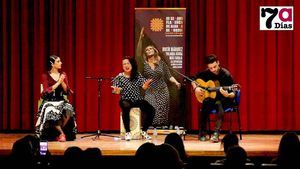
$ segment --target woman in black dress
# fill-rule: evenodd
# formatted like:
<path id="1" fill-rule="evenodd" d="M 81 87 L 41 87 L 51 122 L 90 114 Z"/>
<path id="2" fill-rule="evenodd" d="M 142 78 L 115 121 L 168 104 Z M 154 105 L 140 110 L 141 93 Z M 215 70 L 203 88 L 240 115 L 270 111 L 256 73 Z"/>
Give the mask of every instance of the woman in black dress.
<path id="1" fill-rule="evenodd" d="M 75 114 L 73 106 L 66 100 L 66 96 L 64 96 L 74 92 L 70 88 L 68 82 L 66 73 L 61 71 L 62 63 L 59 56 L 54 55 L 50 55 L 48 63 L 51 69 L 47 72 L 42 75 L 42 89 L 41 98 L 43 99 L 42 103 L 39 107 L 37 115 L 36 129 L 36 133 L 41 139 L 46 140 L 55 140 L 63 142 L 67 140 L 74 140 L 77 130 L 77 126 L 75 120 Z"/>

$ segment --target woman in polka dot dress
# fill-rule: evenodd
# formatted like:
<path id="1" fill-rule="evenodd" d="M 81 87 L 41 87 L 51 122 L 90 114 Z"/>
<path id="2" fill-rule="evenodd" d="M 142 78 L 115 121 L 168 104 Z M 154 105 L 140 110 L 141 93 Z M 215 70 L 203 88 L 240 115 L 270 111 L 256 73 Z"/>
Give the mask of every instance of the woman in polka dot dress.
<path id="1" fill-rule="evenodd" d="M 155 47 L 150 45 L 145 48 L 145 60 L 144 65 L 143 74 L 146 78 L 151 79 L 153 80 L 148 89 L 145 93 L 145 100 L 146 100 L 155 108 L 156 112 L 153 122 L 154 127 L 155 126 L 162 126 L 169 125 L 168 117 L 170 100 L 169 92 L 167 84 L 164 79 L 166 79 L 173 83 L 177 86 L 178 90 L 181 86 L 181 85 L 171 74 L 169 69 L 167 65 L 161 58 L 158 54 L 158 50 Z"/>
<path id="2" fill-rule="evenodd" d="M 155 114 L 155 110 L 153 106 L 146 101 L 141 93 L 141 89 L 146 90 L 149 86 L 153 79 L 145 79 L 137 70 L 137 64 L 134 58 L 126 57 L 122 60 L 123 69 L 124 71 L 118 75 L 113 79 L 113 83 L 112 90 L 113 88 L 113 93 L 122 95 L 120 99 L 119 104 L 122 110 L 122 118 L 126 132 L 125 137 L 127 141 L 131 140 L 130 125 L 130 121 L 129 112 L 132 107 L 140 107 L 142 114 L 142 136 L 148 140 L 152 138 L 146 133 L 148 128 L 152 123 Z"/>

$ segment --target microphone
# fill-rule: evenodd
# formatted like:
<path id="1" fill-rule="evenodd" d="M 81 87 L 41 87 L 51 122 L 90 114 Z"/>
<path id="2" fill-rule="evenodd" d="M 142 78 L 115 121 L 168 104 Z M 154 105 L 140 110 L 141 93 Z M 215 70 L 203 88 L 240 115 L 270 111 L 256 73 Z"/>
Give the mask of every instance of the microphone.
<path id="1" fill-rule="evenodd" d="M 86 76 L 85 79 L 102 79 L 102 77 L 98 77 Z"/>
<path id="2" fill-rule="evenodd" d="M 85 79 L 111 79 L 113 77 L 103 77 L 99 76 L 99 77 L 90 76 L 86 76 Z"/>
<path id="3" fill-rule="evenodd" d="M 90 79 L 91 80 L 103 81 L 104 80 L 112 80 L 115 78 L 113 77 L 106 77 L 98 76 L 100 77 L 92 76 L 85 76 L 84 78 L 88 80 Z"/>

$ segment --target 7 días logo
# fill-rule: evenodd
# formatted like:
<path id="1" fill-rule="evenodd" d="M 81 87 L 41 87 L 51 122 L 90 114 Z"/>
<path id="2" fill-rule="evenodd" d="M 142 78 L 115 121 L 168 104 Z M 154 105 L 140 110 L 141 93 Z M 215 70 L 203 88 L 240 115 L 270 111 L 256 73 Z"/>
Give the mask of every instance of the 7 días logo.
<path id="1" fill-rule="evenodd" d="M 261 6 L 260 9 L 260 30 L 293 30 L 293 7 L 291 6 Z"/>

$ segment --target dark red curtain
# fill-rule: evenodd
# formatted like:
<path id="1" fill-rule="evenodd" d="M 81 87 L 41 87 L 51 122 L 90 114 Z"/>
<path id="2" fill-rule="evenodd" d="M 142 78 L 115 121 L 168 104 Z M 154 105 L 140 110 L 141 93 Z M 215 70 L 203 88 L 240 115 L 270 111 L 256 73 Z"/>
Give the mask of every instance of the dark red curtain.
<path id="1" fill-rule="evenodd" d="M 291 0 L 256 0 L 188 0 L 184 1 L 174 0 L 62 0 L 2 0 L 0 4 L 0 21 L 1 25 L 0 42 L 0 99 L 0 130 L 33 130 L 35 121 L 40 90 L 40 76 L 46 69 L 46 58 L 53 53 L 60 56 L 63 62 L 63 70 L 68 73 L 70 85 L 76 93 L 69 97 L 76 109 L 79 131 L 112 130 L 118 130 L 120 125 L 120 110 L 118 104 L 118 96 L 111 94 L 110 79 L 121 71 L 121 56 L 134 54 L 134 7 L 185 7 L 187 11 L 187 75 L 193 75 L 197 72 L 204 69 L 203 58 L 206 54 L 213 53 L 219 56 L 221 65 L 229 69 L 237 83 L 242 85 L 241 106 L 242 130 L 247 131 L 274 130 L 300 130 L 300 114 L 298 109 L 300 90 L 298 86 L 300 82 L 300 64 L 299 37 L 299 25 L 300 19 L 299 12 L 300 2 Z M 259 6 L 294 6 L 294 31 L 259 31 Z M 189 83 L 186 87 L 186 111 L 184 120 L 188 129 L 197 129 L 198 123 L 197 119 L 200 106 L 191 92 Z M 88 76 L 104 78 L 100 83 L 100 97 L 98 97 L 98 81 L 84 78 Z M 100 110 L 96 109 L 100 103 Z"/>

